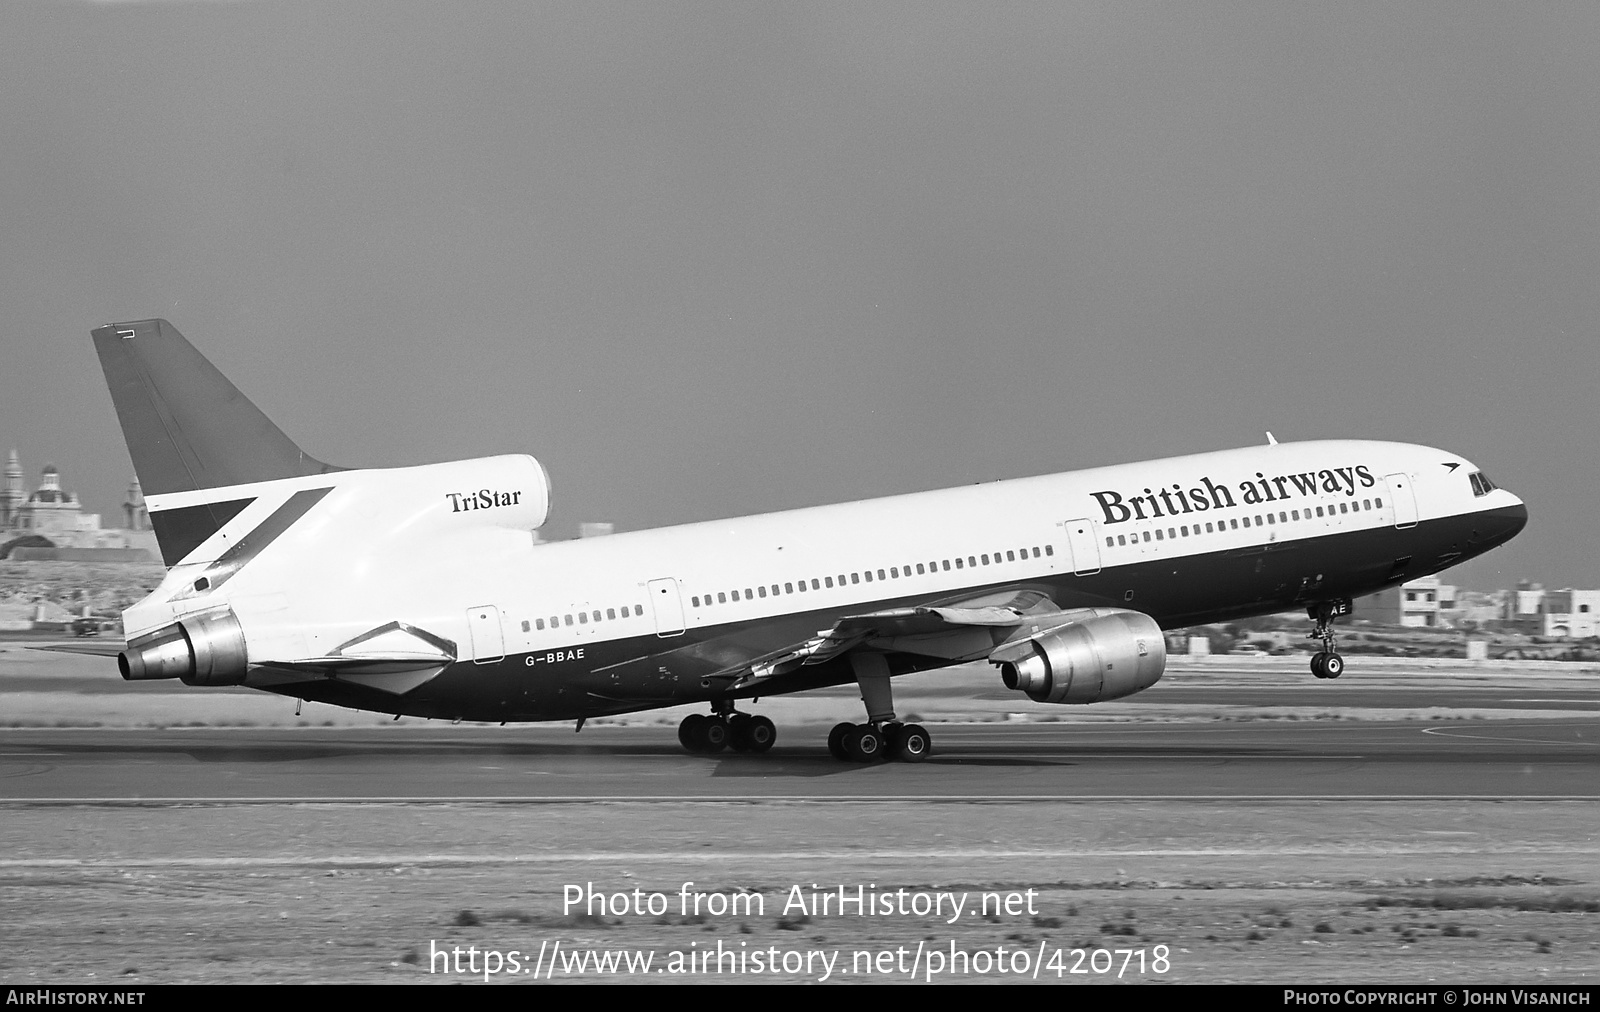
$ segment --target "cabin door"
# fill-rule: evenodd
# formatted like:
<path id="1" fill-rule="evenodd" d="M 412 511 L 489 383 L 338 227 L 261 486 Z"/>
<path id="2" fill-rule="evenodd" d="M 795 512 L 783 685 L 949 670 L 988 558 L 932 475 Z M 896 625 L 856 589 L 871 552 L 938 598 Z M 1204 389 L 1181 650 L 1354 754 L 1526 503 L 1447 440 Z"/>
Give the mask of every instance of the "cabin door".
<path id="1" fill-rule="evenodd" d="M 1065 527 L 1075 575 L 1088 575 L 1099 572 L 1102 568 L 1098 541 L 1092 520 L 1085 518 L 1066 521 Z"/>
<path id="2" fill-rule="evenodd" d="M 685 628 L 684 611 L 677 580 L 670 578 L 664 578 L 648 581 L 648 591 L 657 628 L 658 636 L 665 637 L 681 634 Z"/>
<path id="3" fill-rule="evenodd" d="M 499 661 L 504 657 L 504 643 L 498 607 L 485 605 L 469 609 L 467 613 L 474 662 L 481 664 Z"/>
<path id="4" fill-rule="evenodd" d="M 1418 509 L 1410 476 L 1402 472 L 1384 476 L 1393 508 L 1394 524 L 1395 528 L 1405 528 L 1414 527 L 1418 521 Z"/>

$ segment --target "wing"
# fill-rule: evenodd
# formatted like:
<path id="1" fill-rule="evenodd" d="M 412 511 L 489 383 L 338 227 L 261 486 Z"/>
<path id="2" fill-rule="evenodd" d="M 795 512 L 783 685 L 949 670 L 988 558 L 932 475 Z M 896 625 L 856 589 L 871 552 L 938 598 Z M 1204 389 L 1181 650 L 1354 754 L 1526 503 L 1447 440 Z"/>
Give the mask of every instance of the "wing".
<path id="1" fill-rule="evenodd" d="M 741 697 L 784 693 L 844 681 L 837 666 L 824 675 L 831 663 L 858 649 L 950 664 L 987 658 L 1000 645 L 1069 623 L 1076 612 L 1061 612 L 1045 593 L 1025 589 L 969 599 L 845 616 L 809 639 L 748 660 L 729 664 L 705 677 L 726 682 L 726 691 Z"/>

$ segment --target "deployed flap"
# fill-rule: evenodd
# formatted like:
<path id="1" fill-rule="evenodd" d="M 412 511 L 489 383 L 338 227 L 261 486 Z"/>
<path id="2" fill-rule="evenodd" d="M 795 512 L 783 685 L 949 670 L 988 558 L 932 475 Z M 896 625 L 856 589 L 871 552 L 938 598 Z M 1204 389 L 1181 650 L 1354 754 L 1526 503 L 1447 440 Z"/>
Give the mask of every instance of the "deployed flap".
<path id="1" fill-rule="evenodd" d="M 1009 592 L 959 604 L 921 606 L 845 616 L 809 640 L 715 672 L 707 677 L 732 679 L 736 687 L 742 688 L 838 658 L 859 647 L 947 659 L 952 656 L 982 656 L 1025 624 L 1033 626 L 1050 623 L 1057 612 L 1047 596 L 1033 591 Z"/>

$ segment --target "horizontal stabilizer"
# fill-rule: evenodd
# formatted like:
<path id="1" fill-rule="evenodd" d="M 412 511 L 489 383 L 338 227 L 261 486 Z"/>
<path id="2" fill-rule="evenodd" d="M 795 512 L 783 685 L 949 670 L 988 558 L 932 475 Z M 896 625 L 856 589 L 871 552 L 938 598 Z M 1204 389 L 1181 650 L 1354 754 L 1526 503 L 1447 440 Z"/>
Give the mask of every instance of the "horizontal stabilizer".
<path id="1" fill-rule="evenodd" d="M 126 644 L 120 640 L 98 640 L 93 642 L 66 642 L 31 646 L 30 649 L 86 655 L 115 657 L 126 650 Z"/>

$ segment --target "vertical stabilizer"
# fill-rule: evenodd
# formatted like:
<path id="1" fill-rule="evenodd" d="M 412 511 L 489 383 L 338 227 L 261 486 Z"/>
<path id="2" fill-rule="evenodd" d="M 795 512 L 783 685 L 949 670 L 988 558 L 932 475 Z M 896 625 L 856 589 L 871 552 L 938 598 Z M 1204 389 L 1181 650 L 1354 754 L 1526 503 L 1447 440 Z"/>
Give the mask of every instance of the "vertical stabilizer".
<path id="1" fill-rule="evenodd" d="M 92 333 L 137 477 L 147 498 L 343 470 L 306 455 L 167 321 L 156 319 L 104 326 Z M 151 517 L 166 563 L 171 566 L 235 515 L 247 501 L 228 500 L 160 512 L 152 507 Z"/>

